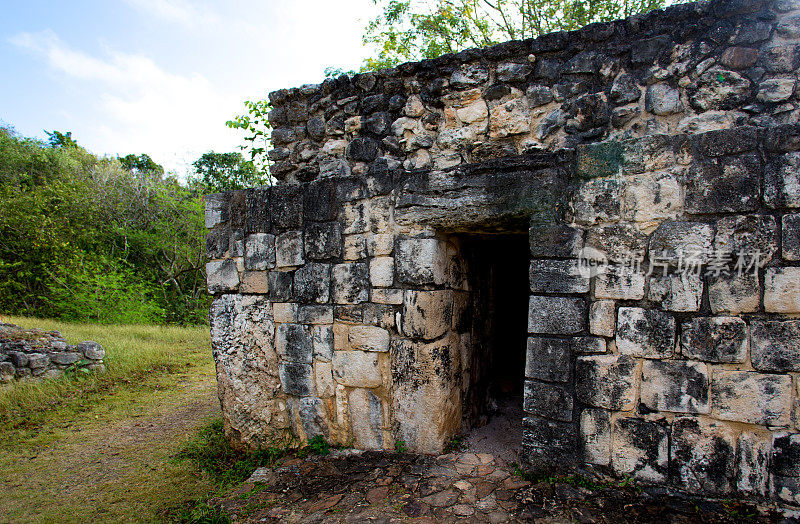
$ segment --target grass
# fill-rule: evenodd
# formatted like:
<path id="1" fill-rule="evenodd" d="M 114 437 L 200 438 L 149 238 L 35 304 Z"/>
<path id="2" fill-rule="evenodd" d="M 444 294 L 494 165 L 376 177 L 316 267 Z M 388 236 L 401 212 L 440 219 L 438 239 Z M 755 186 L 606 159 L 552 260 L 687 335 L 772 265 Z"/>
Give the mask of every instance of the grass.
<path id="1" fill-rule="evenodd" d="M 219 487 L 215 477 L 200 470 L 194 461 L 177 461 L 173 458 L 192 442 L 192 435 L 219 416 L 208 328 L 75 324 L 28 318 L 3 316 L 0 320 L 28 327 L 61 331 L 70 343 L 93 339 L 105 347 L 107 373 L 11 384 L 0 388 L 0 496 L 0 521 L 100 521 L 133 522 L 164 520 L 165 509 L 201 500 Z M 225 522 L 215 509 L 190 504 L 200 517 L 196 522 Z"/>

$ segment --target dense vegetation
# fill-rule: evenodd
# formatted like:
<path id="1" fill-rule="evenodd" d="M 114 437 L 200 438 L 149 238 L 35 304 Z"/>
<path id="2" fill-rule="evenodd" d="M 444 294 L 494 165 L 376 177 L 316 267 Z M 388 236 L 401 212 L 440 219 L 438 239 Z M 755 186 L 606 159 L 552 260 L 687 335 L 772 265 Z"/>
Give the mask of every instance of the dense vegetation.
<path id="1" fill-rule="evenodd" d="M 49 143 L 18 136 L 11 128 L 0 128 L 0 311 L 43 317 L 110 323 L 198 323 L 204 321 L 209 300 L 205 288 L 204 261 L 203 186 L 197 183 L 187 188 L 172 177 L 165 177 L 162 169 L 146 155 L 100 159 L 79 146 L 69 134 L 51 133 Z"/>

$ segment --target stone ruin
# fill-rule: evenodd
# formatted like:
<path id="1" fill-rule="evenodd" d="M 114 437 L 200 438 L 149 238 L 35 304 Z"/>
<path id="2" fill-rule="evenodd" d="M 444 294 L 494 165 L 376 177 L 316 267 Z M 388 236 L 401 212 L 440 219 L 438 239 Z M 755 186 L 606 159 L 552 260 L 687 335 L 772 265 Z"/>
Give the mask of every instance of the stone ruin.
<path id="1" fill-rule="evenodd" d="M 74 345 L 69 345 L 60 332 L 56 331 L 47 332 L 37 329 L 24 329 L 16 325 L 0 322 L 0 383 L 7 383 L 17 380 L 37 378 L 56 378 L 62 376 L 67 369 L 83 369 L 89 371 L 105 371 L 103 362 L 105 352 L 101 345 L 92 341 L 87 341 Z"/>
<path id="2" fill-rule="evenodd" d="M 206 201 L 208 289 L 215 297 L 210 314 L 213 349 L 226 432 L 236 446 L 255 448 L 288 432 L 302 441 L 318 434 L 335 443 L 367 449 L 393 449 L 397 443 L 416 453 L 438 453 L 457 433 L 487 421 L 499 397 L 516 395 L 524 410 L 520 460 L 528 469 L 564 471 L 587 467 L 701 494 L 763 496 L 800 504 L 800 108 L 797 85 L 800 62 L 800 5 L 794 0 L 717 0 L 676 6 L 623 20 L 465 52 L 270 94 L 275 187 L 211 195 Z"/>

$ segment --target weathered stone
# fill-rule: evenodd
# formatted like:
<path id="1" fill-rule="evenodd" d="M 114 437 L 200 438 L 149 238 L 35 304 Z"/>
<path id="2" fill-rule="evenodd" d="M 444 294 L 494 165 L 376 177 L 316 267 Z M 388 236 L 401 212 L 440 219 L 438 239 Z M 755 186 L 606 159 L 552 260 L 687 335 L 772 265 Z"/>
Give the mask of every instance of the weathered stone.
<path id="1" fill-rule="evenodd" d="M 334 345 L 334 335 L 333 328 L 330 326 L 324 325 L 312 326 L 312 339 L 313 355 L 315 359 L 325 362 L 329 362 L 333 359 Z"/>
<path id="2" fill-rule="evenodd" d="M 285 302 L 291 299 L 292 289 L 292 274 L 288 272 L 270 271 L 268 277 L 268 287 L 270 300 L 277 302 Z"/>
<path id="3" fill-rule="evenodd" d="M 549 103 L 553 101 L 553 94 L 551 88 L 547 86 L 536 84 L 531 84 L 526 91 L 526 97 L 531 108 L 535 108 Z"/>
<path id="4" fill-rule="evenodd" d="M 761 54 L 761 62 L 766 70 L 772 73 L 791 73 L 798 69 L 800 62 L 800 46 L 793 44 L 786 44 L 782 45 L 774 45 L 762 49 Z"/>
<path id="5" fill-rule="evenodd" d="M 52 363 L 59 365 L 67 366 L 75 363 L 81 360 L 81 354 L 76 352 L 57 352 L 50 354 L 50 359 Z"/>
<path id="6" fill-rule="evenodd" d="M 651 236 L 649 244 L 649 251 L 652 265 L 661 264 L 662 269 L 666 269 L 666 264 L 688 266 L 706 263 L 709 257 L 714 236 L 714 230 L 712 226 L 707 224 L 694 222 L 667 222 L 658 226 Z"/>
<path id="7" fill-rule="evenodd" d="M 767 166 L 764 183 L 764 202 L 771 208 L 789 207 L 791 208 L 800 207 L 800 152 L 793 152 L 774 158 Z"/>
<path id="8" fill-rule="evenodd" d="M 660 277 L 651 277 L 649 281 L 649 288 L 648 299 L 655 302 L 660 302 L 664 309 L 670 311 L 684 312 L 699 311 L 703 292 L 703 282 L 699 275 L 695 273 L 684 272 Z"/>
<path id="9" fill-rule="evenodd" d="M 626 178 L 623 196 L 623 204 L 624 208 L 623 217 L 636 222 L 650 222 L 656 220 L 675 218 L 680 212 L 683 204 L 682 189 L 681 184 L 676 176 L 668 172 L 657 172 L 655 173 L 644 173 Z"/>
<path id="10" fill-rule="evenodd" d="M 382 256 L 374 258 L 370 261 L 370 280 L 373 287 L 392 287 L 394 280 L 394 258 Z"/>
<path id="11" fill-rule="evenodd" d="M 371 301 L 378 304 L 382 304 L 401 305 L 403 302 L 403 289 L 373 288 L 371 292 Z"/>
<path id="12" fill-rule="evenodd" d="M 792 503 L 798 503 L 800 499 L 800 460 L 800 436 L 796 434 L 775 434 L 772 445 L 771 470 L 775 494 L 781 500 Z"/>
<path id="13" fill-rule="evenodd" d="M 611 87 L 610 93 L 610 98 L 620 104 L 624 104 L 638 101 L 641 97 L 641 91 L 634 78 L 630 75 L 626 73 L 621 73 L 614 81 Z"/>
<path id="14" fill-rule="evenodd" d="M 588 408 L 581 411 L 580 420 L 580 433 L 583 446 L 583 459 L 586 463 L 604 466 L 609 466 L 611 459 L 612 433 L 611 430 L 610 413 L 605 410 Z"/>
<path id="15" fill-rule="evenodd" d="M 576 224 L 585 225 L 591 225 L 597 222 L 606 222 L 618 220 L 621 216 L 622 192 L 619 181 L 615 179 L 597 179 L 585 182 L 581 185 L 570 203 L 573 215 L 572 219 Z"/>
<path id="16" fill-rule="evenodd" d="M 796 83 L 794 79 L 784 78 L 764 80 L 759 86 L 757 97 L 759 101 L 767 103 L 776 103 L 785 101 L 791 98 L 794 92 Z"/>
<path id="17" fill-rule="evenodd" d="M 530 414 L 546 418 L 564 422 L 568 422 L 572 421 L 573 413 L 573 400 L 572 395 L 563 385 L 550 384 L 533 380 L 525 380 L 525 386 L 523 406 L 524 411 Z"/>
<path id="18" fill-rule="evenodd" d="M 4 361 L 6 362 L 0 362 L 0 383 L 4 383 L 9 382 L 15 378 L 16 372 L 15 366 L 10 362 Z"/>
<path id="19" fill-rule="evenodd" d="M 741 47 L 730 47 L 723 52 L 720 58 L 720 61 L 723 65 L 732 69 L 746 69 L 753 66 L 758 59 L 758 50 L 753 48 Z"/>
<path id="20" fill-rule="evenodd" d="M 579 298 L 548 297 L 542 296 L 530 296 L 529 306 L 528 332 L 544 334 L 574 334 L 583 331 L 586 325 L 586 308 L 584 300 Z"/>
<path id="21" fill-rule="evenodd" d="M 229 220 L 229 193 L 217 193 L 205 196 L 205 227 L 210 229 Z"/>
<path id="22" fill-rule="evenodd" d="M 731 482 L 734 478 L 736 454 L 736 433 L 729 425 L 723 422 L 687 417 L 680 417 L 673 422 L 671 437 L 671 452 L 672 460 L 670 466 L 672 477 L 677 484 L 688 491 L 696 493 L 725 494 L 733 490 Z"/>
<path id="23" fill-rule="evenodd" d="M 672 315 L 660 311 L 631 307 L 620 307 L 618 313 L 616 343 L 620 353 L 647 358 L 662 358 L 671 356 L 674 351 L 676 331 L 675 321 Z"/>
<path id="24" fill-rule="evenodd" d="M 327 222 L 325 223 L 313 223 L 307 224 L 304 234 L 305 250 L 305 257 L 310 260 L 319 260 L 334 259 L 340 257 L 342 253 L 342 231 L 339 222 Z"/>
<path id="25" fill-rule="evenodd" d="M 28 367 L 32 369 L 32 370 L 43 369 L 49 365 L 50 361 L 49 357 L 47 355 L 40 353 L 28 353 Z"/>
<path id="26" fill-rule="evenodd" d="M 642 368 L 641 399 L 642 404 L 653 411 L 666 411 L 688 413 L 708 413 L 709 409 L 708 389 L 709 381 L 708 365 L 702 363 L 683 361 L 645 361 Z"/>
<path id="27" fill-rule="evenodd" d="M 800 213 L 794 214 L 787 214 L 782 217 L 782 256 L 785 260 L 796 261 L 800 260 Z"/>
<path id="28" fill-rule="evenodd" d="M 344 235 L 351 235 L 369 232 L 370 210 L 369 201 L 356 201 L 354 202 L 345 202 L 342 206 L 341 211 L 342 221 L 345 225 L 342 231 Z"/>
<path id="29" fill-rule="evenodd" d="M 369 390 L 359 388 L 351 391 L 348 397 L 348 404 L 355 443 L 359 449 L 382 449 L 384 445 L 383 438 L 383 405 L 379 397 Z"/>
<path id="30" fill-rule="evenodd" d="M 608 337 L 612 337 L 615 335 L 616 321 L 616 317 L 615 302 L 611 300 L 599 300 L 591 303 L 589 314 L 589 330 L 591 334 Z"/>
<path id="31" fill-rule="evenodd" d="M 768 469 L 771 451 L 771 435 L 767 432 L 762 432 L 746 430 L 740 434 L 737 443 L 736 477 L 736 489 L 740 492 L 756 495 L 765 495 L 768 489 L 769 473 Z"/>
<path id="32" fill-rule="evenodd" d="M 741 362 L 746 361 L 749 344 L 748 330 L 744 321 L 737 317 L 696 317 L 682 324 L 681 351 L 684 356 L 708 362 L 722 363 Z"/>
<path id="33" fill-rule="evenodd" d="M 337 304 L 355 304 L 368 301 L 369 297 L 369 266 L 365 263 L 347 263 L 334 265 L 332 270 L 333 286 L 333 301 Z"/>
<path id="34" fill-rule="evenodd" d="M 312 364 L 313 348 L 311 330 L 308 326 L 288 323 L 286 324 L 278 324 L 276 328 L 275 343 L 275 348 L 278 355 L 285 361 Z"/>
<path id="35" fill-rule="evenodd" d="M 757 311 L 760 301 L 760 285 L 757 277 L 752 271 L 732 274 L 722 274 L 709 278 L 709 301 L 712 311 L 716 314 L 737 314 Z"/>
<path id="36" fill-rule="evenodd" d="M 269 273 L 265 271 L 243 271 L 240 276 L 240 281 L 239 292 L 243 294 L 269 294 Z"/>
<path id="37" fill-rule="evenodd" d="M 617 224 L 600 227 L 595 227 L 589 230 L 586 236 L 585 249 L 591 248 L 597 253 L 604 255 L 609 262 L 615 262 L 624 264 L 633 261 L 641 262 L 644 258 L 645 251 L 647 247 L 647 236 L 636 228 L 628 224 Z"/>
<path id="38" fill-rule="evenodd" d="M 644 298 L 645 294 L 645 285 L 646 279 L 644 273 L 635 270 L 627 266 L 608 265 L 595 278 L 595 288 L 594 292 L 595 298 L 602 299 L 631 300 L 638 300 Z"/>
<path id="39" fill-rule="evenodd" d="M 589 292 L 589 277 L 581 274 L 578 261 L 546 260 L 531 260 L 529 274 L 530 291 L 534 293 L 558 293 L 577 294 Z"/>
<path id="40" fill-rule="evenodd" d="M 766 312 L 787 313 L 800 313 L 800 268 L 796 267 L 785 267 L 781 268 L 767 268 L 765 273 L 764 288 L 764 307 Z"/>
<path id="41" fill-rule="evenodd" d="M 639 480 L 655 483 L 664 483 L 668 477 L 669 455 L 669 432 L 665 425 L 634 418 L 619 418 L 613 422 L 613 445 L 611 463 L 613 471 L 619 475 L 627 475 Z"/>
<path id="42" fill-rule="evenodd" d="M 650 85 L 647 89 L 645 99 L 645 106 L 647 111 L 659 116 L 675 114 L 683 112 L 684 108 L 680 100 L 680 94 L 678 90 L 664 83 Z"/>
<path id="43" fill-rule="evenodd" d="M 569 453 L 573 453 L 576 445 L 576 436 L 573 424 L 555 421 L 535 416 L 527 416 L 523 418 L 523 447 L 548 450 L 551 456 L 553 450 L 565 451 Z"/>
<path id="44" fill-rule="evenodd" d="M 336 382 L 345 386 L 370 388 L 379 387 L 382 383 L 382 377 L 377 353 L 373 352 L 355 351 L 335 351 L 332 359 L 333 367 L 333 372 Z"/>
<path id="45" fill-rule="evenodd" d="M 638 365 L 632 357 L 625 355 L 595 355 L 578 357 L 576 362 L 575 395 L 580 402 L 596 407 L 622 411 L 629 411 L 634 408 L 636 397 L 636 379 L 638 372 Z"/>
<path id="46" fill-rule="evenodd" d="M 28 355 L 23 352 L 19 351 L 12 351 L 7 354 L 11 361 L 14 367 L 27 367 L 28 365 L 29 359 Z"/>
<path id="47" fill-rule="evenodd" d="M 580 336 L 571 338 L 572 344 L 573 352 L 577 354 L 602 354 L 607 352 L 607 347 L 606 340 L 600 337 L 584 336 Z"/>
<path id="48" fill-rule="evenodd" d="M 293 288 L 295 300 L 306 303 L 316 302 L 319 303 L 328 303 L 330 296 L 331 268 L 329 264 L 310 262 L 294 272 L 294 283 Z"/>
<path id="49" fill-rule="evenodd" d="M 313 325 L 320 324 L 333 324 L 333 306 L 313 305 L 306 305 L 298 308 L 297 317 L 297 322 L 304 324 L 309 324 Z"/>
<path id="50" fill-rule="evenodd" d="M 213 260 L 206 264 L 206 269 L 208 288 L 209 293 L 214 294 L 233 291 L 237 290 L 239 285 L 239 277 L 235 261 L 231 259 Z"/>
<path id="51" fill-rule="evenodd" d="M 459 88 L 471 87 L 475 85 L 480 84 L 487 81 L 489 77 L 488 69 L 484 66 L 475 64 L 465 64 L 453 73 L 450 78 L 450 83 L 452 87 Z"/>
<path id="52" fill-rule="evenodd" d="M 537 139 L 542 140 L 544 139 L 564 125 L 567 115 L 562 109 L 558 108 L 550 112 L 541 120 L 536 128 L 535 135 Z"/>
<path id="53" fill-rule="evenodd" d="M 347 147 L 346 154 L 347 158 L 356 161 L 370 162 L 374 160 L 378 157 L 380 150 L 380 143 L 372 138 L 366 137 L 358 137 L 351 141 Z"/>
<path id="54" fill-rule="evenodd" d="M 313 394 L 314 383 L 313 382 L 313 370 L 311 365 L 307 364 L 293 362 L 279 363 L 279 373 L 280 379 L 283 389 L 286 394 L 304 397 Z"/>
<path id="55" fill-rule="evenodd" d="M 529 337 L 527 343 L 526 366 L 525 374 L 527 378 L 553 382 L 568 382 L 571 375 L 572 344 L 568 340 L 560 339 Z"/>
<path id="56" fill-rule="evenodd" d="M 296 323 L 298 320 L 298 304 L 294 303 L 273 303 L 273 318 L 276 323 Z"/>
<path id="57" fill-rule="evenodd" d="M 351 326 L 348 333 L 349 343 L 352 349 L 358 350 L 369 351 L 384 352 L 389 350 L 390 336 L 389 332 L 385 329 L 373 326 L 361 325 L 359 326 Z"/>
<path id="58" fill-rule="evenodd" d="M 332 364 L 329 362 L 318 361 L 314 363 L 314 376 L 316 391 L 316 395 L 321 398 L 326 399 L 335 396 L 336 385 L 332 373 Z"/>
<path id="59" fill-rule="evenodd" d="M 298 231 L 291 231 L 282 234 L 277 237 L 275 250 L 276 254 L 276 267 L 280 268 L 300 266 L 304 264 L 304 257 L 302 232 Z"/>
<path id="60" fill-rule="evenodd" d="M 693 107 L 699 112 L 715 109 L 730 109 L 744 102 L 751 95 L 752 85 L 750 80 L 738 73 L 728 70 L 712 68 L 702 74 L 696 83 L 696 87 L 690 95 L 689 100 Z"/>
<path id="61" fill-rule="evenodd" d="M 420 291 L 407 290 L 404 294 L 403 309 L 403 331 L 407 336 L 429 340 L 440 337 L 452 327 L 453 309 L 453 292 L 448 290 Z"/>
<path id="62" fill-rule="evenodd" d="M 788 320 L 784 321 L 774 320 L 762 321 L 754 320 L 751 324 L 751 358 L 753 367 L 759 370 L 773 372 L 800 371 L 800 320 Z"/>
<path id="63" fill-rule="evenodd" d="M 761 425 L 784 426 L 788 425 L 790 420 L 791 388 L 791 377 L 787 375 L 769 375 L 745 371 L 728 371 L 716 370 L 712 376 L 711 391 L 712 414 L 715 418 Z"/>
<path id="64" fill-rule="evenodd" d="M 695 214 L 752 211 L 757 207 L 759 175 L 762 170 L 758 158 L 753 155 L 746 155 L 717 163 L 707 164 L 695 167 L 687 179 L 687 183 L 685 205 L 688 212 Z"/>
<path id="65" fill-rule="evenodd" d="M 275 239 L 274 235 L 262 233 L 257 233 L 246 236 L 244 250 L 244 265 L 245 269 L 253 271 L 264 271 L 275 267 Z"/>
<path id="66" fill-rule="evenodd" d="M 269 201 L 270 207 L 270 214 L 272 218 L 273 225 L 280 229 L 292 229 L 301 227 L 303 219 L 303 206 L 302 187 L 293 185 L 277 185 L 271 189 L 271 197 Z M 273 138 L 275 134 L 277 130 L 273 130 Z"/>
<path id="67" fill-rule="evenodd" d="M 730 256 L 733 262 L 743 258 L 750 258 L 758 256 L 757 265 L 762 267 L 771 260 L 778 248 L 777 243 L 777 225 L 774 217 L 761 215 L 756 216 L 752 215 L 746 216 L 738 215 L 717 220 L 717 231 L 714 243 L 715 256 Z"/>
<path id="68" fill-rule="evenodd" d="M 440 242 L 434 238 L 401 238 L 397 241 L 395 258 L 396 264 L 396 276 L 399 282 L 415 285 L 426 284 L 442 284 L 445 280 L 445 271 L 447 266 L 445 252 Z"/>
<path id="69" fill-rule="evenodd" d="M 530 132 L 530 112 L 527 102 L 521 98 L 517 98 L 493 107 L 490 112 L 490 137 L 494 138 L 498 138 Z"/>
<path id="70" fill-rule="evenodd" d="M 537 225 L 531 226 L 529 232 L 531 256 L 536 257 L 574 257 L 578 255 L 583 246 L 583 231 L 566 225 L 552 224 L 546 225 Z"/>

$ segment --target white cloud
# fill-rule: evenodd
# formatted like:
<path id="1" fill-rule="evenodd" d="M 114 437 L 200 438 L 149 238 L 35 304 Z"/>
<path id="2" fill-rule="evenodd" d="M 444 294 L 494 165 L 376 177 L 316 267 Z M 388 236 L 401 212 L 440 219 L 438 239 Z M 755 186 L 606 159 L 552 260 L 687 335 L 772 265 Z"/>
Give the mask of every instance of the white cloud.
<path id="1" fill-rule="evenodd" d="M 200 7 L 197 3 L 191 3 L 185 0 L 125 0 L 129 5 L 147 14 L 168 22 L 174 22 L 189 27 L 194 27 L 215 24 L 220 21 L 218 15 L 209 9 Z"/>
<path id="2" fill-rule="evenodd" d="M 111 154 L 133 152 L 146 152 L 169 169 L 183 170 L 186 162 L 195 159 L 203 152 L 210 150 L 233 150 L 239 142 L 235 132 L 226 129 L 223 123 L 240 109 L 241 101 L 239 96 L 221 92 L 205 77 L 197 73 L 182 75 L 167 72 L 146 56 L 107 49 L 101 57 L 93 56 L 70 47 L 50 30 L 37 33 L 21 33 L 11 38 L 9 42 L 44 59 L 50 70 L 76 81 L 87 90 L 87 100 L 93 100 L 102 117 L 102 121 L 88 122 L 82 120 L 76 123 L 86 128 L 72 127 L 75 136 L 94 152 Z"/>

